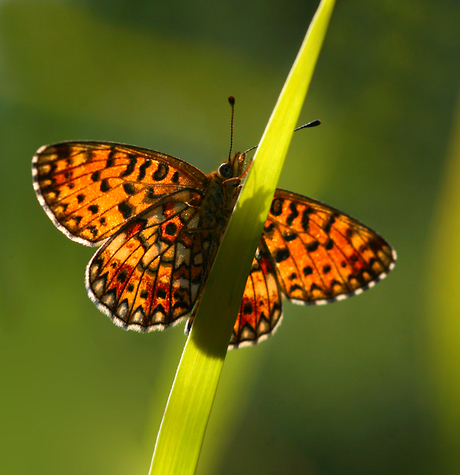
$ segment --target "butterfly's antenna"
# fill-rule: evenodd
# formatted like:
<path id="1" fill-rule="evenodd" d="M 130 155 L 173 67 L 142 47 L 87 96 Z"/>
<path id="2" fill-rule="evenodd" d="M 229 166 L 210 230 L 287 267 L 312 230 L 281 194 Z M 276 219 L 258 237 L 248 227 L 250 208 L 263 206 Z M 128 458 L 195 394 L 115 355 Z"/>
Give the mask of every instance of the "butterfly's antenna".
<path id="1" fill-rule="evenodd" d="M 231 117 L 231 132 L 230 141 L 229 160 L 230 160 L 233 144 L 233 131 L 234 115 L 234 111 L 235 99 L 233 96 L 229 96 L 228 99 L 228 101 L 230 105 L 232 110 Z"/>
<path id="2" fill-rule="evenodd" d="M 321 121 L 317 119 L 298 127 L 294 129 L 294 132 L 305 128 L 313 127 L 317 126 L 321 124 Z"/>
<path id="3" fill-rule="evenodd" d="M 298 127 L 294 129 L 294 132 L 305 128 L 313 127 L 317 126 L 321 124 L 321 121 L 317 119 Z M 254 146 L 244 152 L 245 154 L 253 150 L 259 146 L 257 145 L 255 146 Z"/>
<path id="4" fill-rule="evenodd" d="M 244 152 L 243 154 L 246 154 L 251 151 L 257 148 L 259 146 L 257 145 L 254 146 Z"/>

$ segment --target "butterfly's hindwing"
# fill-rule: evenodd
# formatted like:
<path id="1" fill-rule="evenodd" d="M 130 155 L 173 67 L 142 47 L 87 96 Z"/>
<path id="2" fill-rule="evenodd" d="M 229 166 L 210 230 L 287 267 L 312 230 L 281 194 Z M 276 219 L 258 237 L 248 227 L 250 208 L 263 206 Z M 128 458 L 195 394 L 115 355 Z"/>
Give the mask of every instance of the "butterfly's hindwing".
<path id="1" fill-rule="evenodd" d="M 267 338 L 281 321 L 282 313 L 281 290 L 279 286 L 273 261 L 264 241 L 262 238 L 253 261 L 248 279 L 247 280 L 237 320 L 234 326 L 229 348 L 235 348 L 253 345 Z"/>
<path id="2" fill-rule="evenodd" d="M 198 194 L 192 191 L 181 191 L 181 200 L 165 202 L 130 222 L 115 236 L 100 248 L 88 265 L 86 281 L 89 295 L 99 308 L 113 319 L 119 326 L 140 331 L 148 331 L 163 328 L 177 322 L 191 311 L 201 291 L 201 286 L 209 271 L 210 257 L 205 253 L 210 247 L 213 236 L 208 232 L 192 232 L 199 226 L 199 214 L 196 208 L 189 206 L 188 201 L 200 202 Z"/>

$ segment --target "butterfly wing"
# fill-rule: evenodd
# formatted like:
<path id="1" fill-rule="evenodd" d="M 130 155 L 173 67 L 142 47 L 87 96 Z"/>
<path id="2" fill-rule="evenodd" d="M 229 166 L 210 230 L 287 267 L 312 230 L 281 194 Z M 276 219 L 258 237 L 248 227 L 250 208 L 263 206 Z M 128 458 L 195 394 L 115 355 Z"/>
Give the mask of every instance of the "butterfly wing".
<path id="1" fill-rule="evenodd" d="M 394 266 L 396 254 L 391 245 L 375 232 L 363 224 L 338 210 L 312 199 L 293 193 L 278 189 L 275 194 L 264 230 L 264 239 L 273 258 L 280 286 L 285 295 L 295 303 L 322 304 L 343 299 L 360 293 L 385 277 Z"/>
<path id="2" fill-rule="evenodd" d="M 282 315 L 281 290 L 277 279 L 275 267 L 273 260 L 263 238 L 262 239 L 255 255 L 245 289 L 241 305 L 229 345 L 229 349 L 253 345 L 267 338 L 281 321 Z"/>
<path id="3" fill-rule="evenodd" d="M 189 205 L 190 201 L 198 202 L 200 198 L 197 192 L 185 190 L 169 196 L 159 205 L 130 221 L 111 239 L 106 242 L 96 253 L 87 267 L 86 284 L 89 295 L 96 305 L 118 325 L 128 329 L 147 331 L 162 329 L 177 322 L 192 310 L 201 292 L 201 286 L 207 276 L 212 258 L 206 254 L 205 249 L 212 249 L 214 237 L 210 231 L 193 232 L 200 224 L 198 208 Z"/>
<path id="4" fill-rule="evenodd" d="M 41 147 L 33 158 L 32 167 L 34 186 L 38 199 L 53 222 L 67 237 L 84 245 L 92 246 L 97 245 L 116 233 L 126 222 L 153 206 L 166 195 L 185 188 L 189 188 L 203 190 L 207 182 L 205 174 L 186 162 L 162 153 L 123 144 L 94 142 L 64 142 Z"/>
<path id="5" fill-rule="evenodd" d="M 41 204 L 56 226 L 71 239 L 89 246 L 103 244 L 87 267 L 86 284 L 89 294 L 99 308 L 121 326 L 141 331 L 160 329 L 175 323 L 193 310 L 214 258 L 220 234 L 208 224 L 216 220 L 209 216 L 209 209 L 200 210 L 209 180 L 200 170 L 172 156 L 149 150 L 121 144 L 93 142 L 65 142 L 39 148 L 33 160 L 34 189 Z M 242 302 L 229 347 L 247 346 L 262 340 L 275 329 L 281 318 L 281 292 L 294 302 L 322 304 L 355 295 L 372 286 L 393 268 L 396 254 L 389 244 L 379 235 L 358 221 L 323 203 L 283 190 L 277 190 L 247 282 Z"/>

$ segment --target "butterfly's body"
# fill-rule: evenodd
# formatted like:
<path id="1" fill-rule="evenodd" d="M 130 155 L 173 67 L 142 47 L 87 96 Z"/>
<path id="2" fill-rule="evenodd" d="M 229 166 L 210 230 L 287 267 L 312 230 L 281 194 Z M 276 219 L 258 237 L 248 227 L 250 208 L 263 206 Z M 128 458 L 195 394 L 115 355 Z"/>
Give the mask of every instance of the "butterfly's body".
<path id="1" fill-rule="evenodd" d="M 158 330 L 174 324 L 190 314 L 189 326 L 238 196 L 244 168 L 245 154 L 235 154 L 216 171 L 207 175 L 186 162 L 158 152 L 120 144 L 92 142 L 66 142 L 40 148 L 33 160 L 34 185 L 39 201 L 56 226 L 70 238 L 85 245 L 102 245 L 87 266 L 86 284 L 89 295 L 96 305 L 119 326 L 140 331 Z M 372 286 L 392 269 L 396 255 L 390 245 L 376 233 L 352 218 L 322 203 L 287 191 L 277 190 L 251 269 L 229 348 L 253 344 L 262 340 L 274 330 L 281 318 L 281 294 L 296 302 L 320 304 L 346 298 Z"/>
<path id="2" fill-rule="evenodd" d="M 221 236 L 225 230 L 237 199 L 240 190 L 239 185 L 240 179 L 231 177 L 227 179 L 217 171 L 207 175 L 208 185 L 202 200 L 199 212 L 201 225 L 204 228 L 214 229 L 217 234 Z M 238 158 L 238 155 L 232 158 Z"/>

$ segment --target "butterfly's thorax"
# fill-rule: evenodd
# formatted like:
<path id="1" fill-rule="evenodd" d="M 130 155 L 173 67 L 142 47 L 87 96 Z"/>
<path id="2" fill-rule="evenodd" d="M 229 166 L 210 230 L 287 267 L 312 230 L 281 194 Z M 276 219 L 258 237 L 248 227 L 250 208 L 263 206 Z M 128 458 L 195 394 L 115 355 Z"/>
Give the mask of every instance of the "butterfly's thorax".
<path id="1" fill-rule="evenodd" d="M 212 172 L 208 177 L 208 187 L 202 201 L 200 208 L 201 219 L 199 224 L 205 228 L 215 229 L 218 232 L 223 232 L 227 224 L 239 193 L 239 180 L 224 180 L 219 176 L 217 172 Z"/>
<path id="2" fill-rule="evenodd" d="M 200 222 L 204 228 L 213 229 L 219 234 L 223 234 L 227 225 L 240 191 L 240 178 L 243 172 L 245 158 L 245 154 L 235 153 L 228 161 L 221 164 L 218 170 L 206 176 L 207 182 L 206 192 L 203 198 L 200 208 L 201 217 Z"/>

